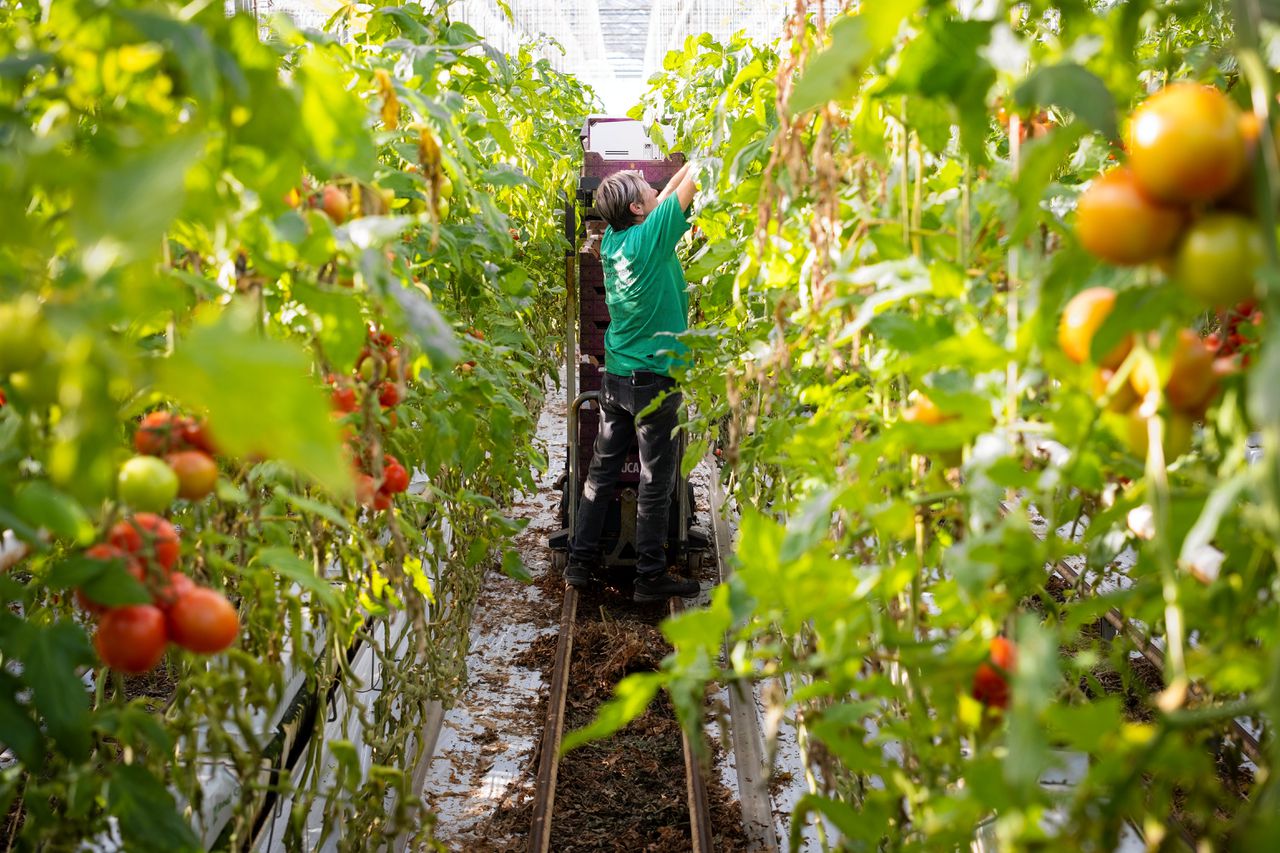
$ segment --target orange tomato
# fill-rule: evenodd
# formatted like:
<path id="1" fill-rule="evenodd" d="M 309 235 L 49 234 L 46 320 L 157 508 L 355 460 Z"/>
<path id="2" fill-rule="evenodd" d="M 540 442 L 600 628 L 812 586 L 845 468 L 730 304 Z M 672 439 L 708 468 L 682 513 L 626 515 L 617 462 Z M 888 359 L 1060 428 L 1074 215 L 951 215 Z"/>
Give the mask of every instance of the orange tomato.
<path id="1" fill-rule="evenodd" d="M 1210 86 L 1184 82 L 1168 86 L 1148 98 L 1132 114 L 1128 136 L 1129 162 L 1139 183 L 1155 199 L 1166 202 L 1187 203 L 1212 201 L 1232 189 L 1245 169 L 1246 141 L 1241 129 L 1239 110 L 1222 92 Z"/>
<path id="2" fill-rule="evenodd" d="M 1080 197 L 1077 204 L 1075 230 L 1082 245 L 1093 255 L 1112 264 L 1131 265 L 1153 261 L 1167 254 L 1173 247 L 1186 221 L 1185 210 L 1152 201 L 1140 188 L 1131 170 L 1125 167 L 1117 167 L 1098 177 Z"/>
<path id="3" fill-rule="evenodd" d="M 1108 288 L 1093 287 L 1080 292 L 1068 302 L 1059 324 L 1058 335 L 1059 344 L 1068 357 L 1079 364 L 1089 361 L 1093 337 L 1113 309 L 1117 294 Z M 1132 336 L 1127 336 L 1099 361 L 1100 366 L 1113 369 L 1122 363 L 1132 347 Z"/>
<path id="4" fill-rule="evenodd" d="M 173 469 L 179 480 L 179 496 L 191 500 L 199 500 L 213 491 L 218 477 L 218 466 L 208 454 L 198 450 L 190 450 L 169 454 L 166 458 L 167 464 Z"/>
<path id="5" fill-rule="evenodd" d="M 1169 377 L 1163 387 L 1165 399 L 1175 411 L 1196 414 L 1202 412 L 1217 390 L 1217 379 L 1214 368 L 1214 351 L 1191 329 L 1181 329 L 1178 335 L 1171 361 Z M 1158 369 L 1152 361 L 1144 360 L 1131 372 L 1131 384 L 1141 399 L 1160 387 Z"/>
<path id="6" fill-rule="evenodd" d="M 238 632 L 239 622 L 235 608 L 223 594 L 209 588 L 197 587 L 184 594 L 175 601 L 168 611 L 168 621 L 169 633 L 175 643 L 193 652 L 209 654 L 221 651 L 233 643 Z"/>

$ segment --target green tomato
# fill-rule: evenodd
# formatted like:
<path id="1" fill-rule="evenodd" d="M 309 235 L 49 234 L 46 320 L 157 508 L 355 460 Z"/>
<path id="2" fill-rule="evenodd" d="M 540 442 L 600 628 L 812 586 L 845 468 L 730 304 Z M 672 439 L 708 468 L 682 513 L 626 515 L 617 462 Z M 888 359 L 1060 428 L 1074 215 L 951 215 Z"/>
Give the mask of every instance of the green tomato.
<path id="1" fill-rule="evenodd" d="M 441 174 L 440 178 L 439 195 L 441 199 L 451 199 L 454 194 L 454 186 L 453 182 L 448 175 Z"/>
<path id="2" fill-rule="evenodd" d="M 158 456 L 133 456 L 121 468 L 117 481 L 120 500 L 138 511 L 161 513 L 177 498 L 180 485 L 178 475 Z"/>
<path id="3" fill-rule="evenodd" d="M 1217 306 L 1235 305 L 1256 295 L 1255 270 L 1261 264 L 1264 254 L 1262 238 L 1257 225 L 1249 218 L 1234 213 L 1211 213 L 1202 217 L 1188 229 L 1178 250 L 1175 277 L 1185 291 L 1208 305 Z"/>
<path id="4" fill-rule="evenodd" d="M 44 325 L 38 302 L 34 296 L 28 295 L 17 301 L 0 305 L 0 376 L 27 370 L 39 364 L 45 354 L 43 345 Z"/>
<path id="5" fill-rule="evenodd" d="M 450 205 L 448 200 L 443 197 L 439 199 L 438 206 L 438 217 L 441 222 L 448 218 L 450 210 Z"/>

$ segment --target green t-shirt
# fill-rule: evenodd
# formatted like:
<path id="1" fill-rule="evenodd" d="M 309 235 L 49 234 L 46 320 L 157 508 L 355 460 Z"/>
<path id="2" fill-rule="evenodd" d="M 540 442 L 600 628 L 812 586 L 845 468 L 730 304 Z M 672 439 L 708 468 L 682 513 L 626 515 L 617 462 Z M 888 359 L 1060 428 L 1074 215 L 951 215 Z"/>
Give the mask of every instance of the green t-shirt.
<path id="1" fill-rule="evenodd" d="M 687 284 L 675 250 L 680 238 L 691 228 L 675 192 L 657 206 L 643 221 L 620 232 L 607 228 L 602 239 L 601 252 L 607 303 L 611 321 L 605 336 L 606 369 L 609 373 L 626 376 L 638 369 L 670 376 L 672 366 L 682 362 L 688 348 L 674 336 L 688 329 L 688 301 Z"/>

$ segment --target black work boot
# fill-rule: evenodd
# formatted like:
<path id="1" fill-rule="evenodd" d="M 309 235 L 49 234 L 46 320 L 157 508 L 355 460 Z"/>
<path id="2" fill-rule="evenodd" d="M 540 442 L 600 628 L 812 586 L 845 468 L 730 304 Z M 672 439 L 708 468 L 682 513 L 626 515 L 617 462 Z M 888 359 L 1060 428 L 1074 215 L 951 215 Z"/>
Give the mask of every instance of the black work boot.
<path id="1" fill-rule="evenodd" d="M 565 581 L 571 586 L 577 589 L 589 588 L 596 580 L 595 572 L 591 564 L 583 560 L 571 556 L 564 571 Z"/>
<path id="2" fill-rule="evenodd" d="M 664 601 L 674 596 L 689 598 L 696 597 L 700 591 L 700 585 L 697 580 L 681 578 L 666 571 L 652 575 L 636 575 L 633 600 L 638 603 L 643 603 Z"/>

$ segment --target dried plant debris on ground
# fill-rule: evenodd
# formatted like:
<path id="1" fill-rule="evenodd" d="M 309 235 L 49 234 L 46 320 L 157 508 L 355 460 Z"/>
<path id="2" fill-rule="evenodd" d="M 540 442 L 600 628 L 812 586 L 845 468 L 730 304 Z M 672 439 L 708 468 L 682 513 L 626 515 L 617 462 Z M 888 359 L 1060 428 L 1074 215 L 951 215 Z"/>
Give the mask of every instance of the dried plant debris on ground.
<path id="1" fill-rule="evenodd" d="M 640 717 L 609 739 L 585 746 L 566 755 L 560 765 L 550 848 L 559 851 L 646 851 L 650 853 L 673 853 L 691 848 L 680 725 L 666 696 L 661 694 Z M 602 590 L 583 595 L 580 621 L 576 628 L 565 721 L 567 732 L 591 723 L 599 706 L 612 696 L 615 685 L 628 674 L 656 669 L 669 650 L 656 625 L 657 616 L 623 604 L 618 590 Z M 738 799 L 707 768 L 708 794 L 716 850 L 730 853 L 747 849 Z M 521 849 L 531 821 L 532 801 L 504 803 L 489 824 L 491 838 L 503 837 L 483 849 L 495 851 Z M 542 640 L 529 649 L 521 663 L 551 667 L 555 645 Z M 720 747 L 707 739 L 707 754 L 716 757 Z"/>

